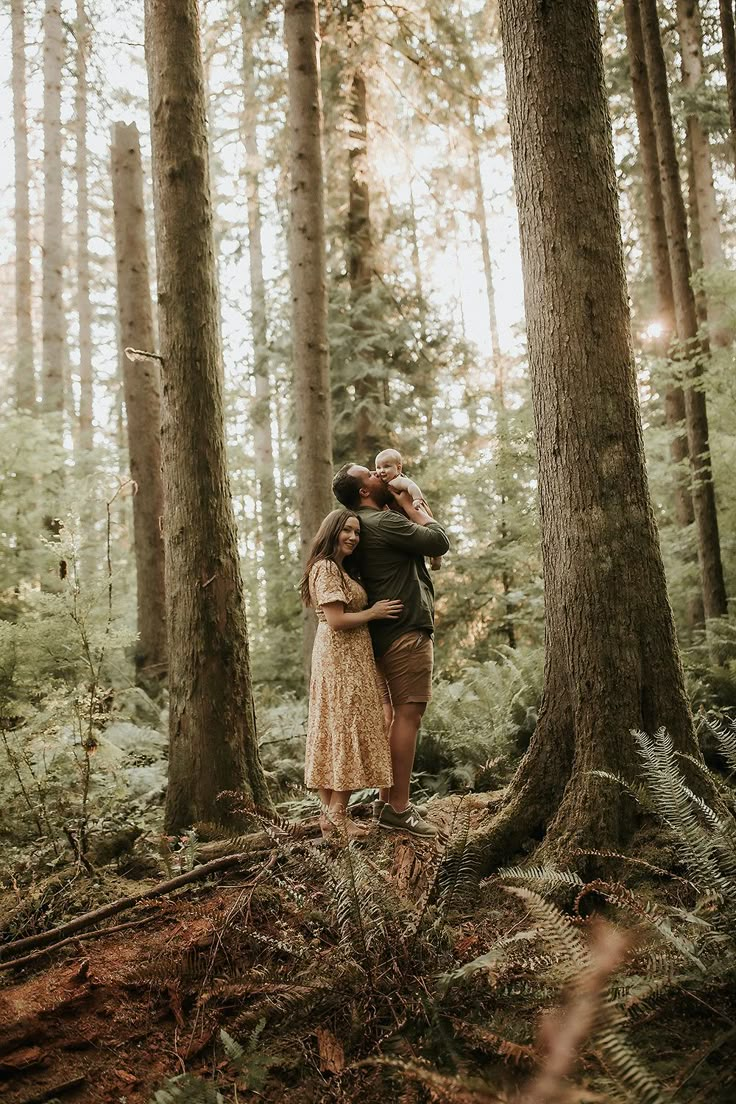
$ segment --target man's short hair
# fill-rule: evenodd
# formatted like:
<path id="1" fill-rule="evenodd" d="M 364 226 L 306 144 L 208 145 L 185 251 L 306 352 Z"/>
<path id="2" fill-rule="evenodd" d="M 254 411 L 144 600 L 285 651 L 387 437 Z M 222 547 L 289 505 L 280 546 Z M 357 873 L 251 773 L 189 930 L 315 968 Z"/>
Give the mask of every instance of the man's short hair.
<path id="1" fill-rule="evenodd" d="M 349 509 L 354 509 L 358 507 L 360 500 L 359 492 L 362 486 L 361 478 L 348 474 L 355 465 L 352 461 L 343 465 L 334 476 L 332 487 L 335 498 L 344 506 Z"/>

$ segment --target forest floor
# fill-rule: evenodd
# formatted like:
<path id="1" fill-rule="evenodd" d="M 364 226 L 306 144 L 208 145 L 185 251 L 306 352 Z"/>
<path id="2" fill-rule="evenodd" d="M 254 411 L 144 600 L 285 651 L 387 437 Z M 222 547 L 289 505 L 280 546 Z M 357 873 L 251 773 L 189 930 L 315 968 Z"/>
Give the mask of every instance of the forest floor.
<path id="1" fill-rule="evenodd" d="M 98 929 L 86 929 L 65 945 L 0 975 L 0 1094 L 7 1104 L 146 1104 L 150 1101 L 288 1101 L 294 1104 L 447 1101 L 511 1100 L 521 1086 L 531 1084 L 548 1048 L 539 1018 L 559 1004 L 567 936 L 560 935 L 560 953 L 542 954 L 525 942 L 529 920 L 521 901 L 492 879 L 464 898 L 469 862 L 464 843 L 499 795 L 433 800 L 431 817 L 448 834 L 458 829 L 458 808 L 462 804 L 461 845 L 449 844 L 455 858 L 404 836 L 374 831 L 357 850 L 308 838 L 271 843 L 234 868 L 155 900 L 143 901 Z M 705 1003 L 678 987 L 670 1002 L 649 1011 L 645 1001 L 634 1028 L 638 1052 L 663 1089 L 663 1098 L 713 1103 L 735 1099 L 736 1073 L 729 1058 L 736 1040 L 736 994 L 723 993 L 719 1005 Z M 4 936 L 24 936 L 146 887 L 114 873 L 77 871 L 55 879 L 56 893 L 41 893 L 46 906 Z M 584 1049 L 566 1084 L 578 1086 L 568 1100 L 607 1100 L 605 1058 Z M 501 965 L 497 948 L 522 941 L 525 953 Z M 465 963 L 488 955 L 488 968 L 462 974 Z M 167 1080 L 186 1072 L 196 1078 L 188 1085 Z M 584 938 L 589 918 L 574 921 Z"/>

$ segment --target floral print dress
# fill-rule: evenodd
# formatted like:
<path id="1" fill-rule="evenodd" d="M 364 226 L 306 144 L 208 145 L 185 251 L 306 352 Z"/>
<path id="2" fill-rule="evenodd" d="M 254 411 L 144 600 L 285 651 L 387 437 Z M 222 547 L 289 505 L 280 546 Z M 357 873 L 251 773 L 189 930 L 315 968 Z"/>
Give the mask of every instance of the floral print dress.
<path id="1" fill-rule="evenodd" d="M 367 595 L 362 586 L 345 574 L 331 560 L 321 560 L 312 566 L 309 578 L 310 595 L 318 621 L 313 651 L 305 761 L 305 781 L 307 787 L 349 791 L 372 787 L 389 787 L 392 781 L 391 759 L 368 624 L 339 631 L 330 628 L 320 607 L 326 603 L 337 601 L 344 603 L 346 612 L 359 612 L 367 607 Z"/>

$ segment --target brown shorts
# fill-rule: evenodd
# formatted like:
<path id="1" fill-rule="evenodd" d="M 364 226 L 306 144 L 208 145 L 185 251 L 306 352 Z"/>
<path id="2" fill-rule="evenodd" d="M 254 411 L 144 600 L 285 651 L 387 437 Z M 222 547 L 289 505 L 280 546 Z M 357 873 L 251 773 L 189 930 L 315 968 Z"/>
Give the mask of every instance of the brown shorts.
<path id="1" fill-rule="evenodd" d="M 428 633 L 421 630 L 412 630 L 396 639 L 377 662 L 379 688 L 384 704 L 394 706 L 411 703 L 428 703 L 431 698 L 431 685 L 433 665 L 433 639 Z"/>

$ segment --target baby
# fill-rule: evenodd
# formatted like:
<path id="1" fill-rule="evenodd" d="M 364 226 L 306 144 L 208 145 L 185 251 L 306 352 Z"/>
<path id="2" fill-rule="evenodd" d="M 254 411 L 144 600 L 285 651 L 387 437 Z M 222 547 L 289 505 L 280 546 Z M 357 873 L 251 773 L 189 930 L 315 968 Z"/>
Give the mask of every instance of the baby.
<path id="1" fill-rule="evenodd" d="M 378 475 L 392 490 L 397 492 L 406 491 L 410 494 L 414 505 L 420 507 L 431 516 L 431 511 L 423 496 L 421 489 L 415 482 L 403 474 L 403 459 L 399 451 L 395 449 L 385 449 L 377 455 L 375 461 L 375 470 Z M 442 556 L 430 557 L 429 563 L 432 570 L 440 570 L 442 565 Z"/>

